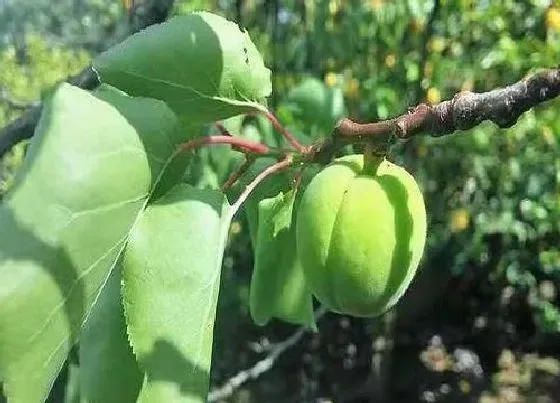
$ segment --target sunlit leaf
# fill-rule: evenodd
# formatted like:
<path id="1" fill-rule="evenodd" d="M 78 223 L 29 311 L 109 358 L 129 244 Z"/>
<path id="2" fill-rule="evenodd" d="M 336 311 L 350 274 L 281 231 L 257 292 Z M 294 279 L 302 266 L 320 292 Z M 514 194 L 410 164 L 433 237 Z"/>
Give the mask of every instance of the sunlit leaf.
<path id="1" fill-rule="evenodd" d="M 178 123 L 173 114 L 161 101 L 130 98 L 114 91 L 107 98 L 116 103 L 116 107 L 78 88 L 63 83 L 44 110 L 26 159 L 12 191 L 0 207 L 0 275 L 3 283 L 0 292 L 0 371 L 5 393 L 11 402 L 39 402 L 45 399 L 71 347 L 78 339 L 85 321 L 127 239 L 130 230 L 175 152 L 176 146 L 173 142 Z"/>
<path id="2" fill-rule="evenodd" d="M 94 67 L 102 80 L 131 94 L 151 97 L 163 100 L 175 111 L 182 121 L 192 124 L 209 122 L 252 111 L 264 110 L 263 101 L 271 92 L 270 71 L 265 67 L 262 58 L 246 32 L 235 24 L 219 16 L 204 12 L 199 12 L 173 18 L 166 22 L 149 28 L 128 38 L 99 56 L 94 60 Z"/>
<path id="3" fill-rule="evenodd" d="M 222 193 L 212 190 L 200 190 L 188 185 L 178 185 L 167 194 L 147 209 L 133 229 L 123 260 L 123 292 L 125 311 L 131 343 L 141 367 L 145 372 L 144 383 L 139 398 L 139 402 L 205 402 L 208 391 L 214 323 L 220 281 L 220 269 L 231 216 L 230 208 Z"/>

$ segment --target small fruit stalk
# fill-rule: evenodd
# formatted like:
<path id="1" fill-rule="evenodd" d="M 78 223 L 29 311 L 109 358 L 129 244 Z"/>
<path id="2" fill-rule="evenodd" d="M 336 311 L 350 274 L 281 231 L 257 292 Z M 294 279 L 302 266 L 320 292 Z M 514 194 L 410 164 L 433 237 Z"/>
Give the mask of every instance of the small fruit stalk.
<path id="1" fill-rule="evenodd" d="M 365 164 L 363 155 L 351 155 L 337 159 L 316 175 L 306 189 L 299 207 L 296 226 L 297 253 L 303 267 L 305 276 L 311 290 L 317 299 L 334 312 L 362 317 L 378 316 L 396 304 L 408 287 L 415 274 L 422 256 L 426 238 L 426 212 L 422 194 L 413 177 L 405 170 L 382 157 L 378 158 L 370 152 L 366 152 Z"/>

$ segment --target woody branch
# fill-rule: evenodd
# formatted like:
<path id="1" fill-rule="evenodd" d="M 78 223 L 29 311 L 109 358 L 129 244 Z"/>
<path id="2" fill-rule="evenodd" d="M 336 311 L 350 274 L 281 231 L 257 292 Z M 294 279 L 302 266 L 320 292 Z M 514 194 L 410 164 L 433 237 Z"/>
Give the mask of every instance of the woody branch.
<path id="1" fill-rule="evenodd" d="M 560 67 L 537 73 L 509 86 L 481 93 L 476 93 L 465 91 L 457 93 L 452 99 L 430 106 L 423 103 L 409 110 L 406 114 L 380 122 L 361 124 L 345 118 L 339 121 L 329 138 L 312 146 L 308 151 L 309 161 L 325 162 L 333 158 L 341 146 L 352 143 L 365 143 L 377 139 L 386 139 L 392 135 L 405 140 L 419 134 L 424 134 L 436 137 L 451 134 L 459 130 L 468 130 L 489 119 L 501 128 L 512 127 L 523 113 L 539 104 L 557 97 L 560 93 Z"/>

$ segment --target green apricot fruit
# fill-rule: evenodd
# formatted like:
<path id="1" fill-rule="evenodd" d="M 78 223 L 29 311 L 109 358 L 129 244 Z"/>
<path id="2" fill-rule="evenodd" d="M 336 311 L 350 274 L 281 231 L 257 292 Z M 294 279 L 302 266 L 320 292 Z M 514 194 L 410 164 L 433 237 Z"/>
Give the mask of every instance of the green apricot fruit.
<path id="1" fill-rule="evenodd" d="M 350 155 L 336 160 L 316 175 L 305 190 L 299 208 L 296 225 L 296 248 L 309 287 L 317 299 L 328 308 L 335 312 L 363 317 L 380 315 L 396 304 L 408 287 L 417 270 L 425 246 L 427 223 L 423 196 L 413 177 L 404 169 L 386 160 L 382 160 L 365 170 L 363 155 Z"/>

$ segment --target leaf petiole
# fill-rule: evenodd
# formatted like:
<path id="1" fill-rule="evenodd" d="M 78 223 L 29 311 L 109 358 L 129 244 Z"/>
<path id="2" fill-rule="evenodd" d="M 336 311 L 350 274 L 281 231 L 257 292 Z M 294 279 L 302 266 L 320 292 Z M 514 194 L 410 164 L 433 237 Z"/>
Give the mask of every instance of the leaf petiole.
<path id="1" fill-rule="evenodd" d="M 253 190 L 265 179 L 269 176 L 282 170 L 287 168 L 293 164 L 293 158 L 291 154 L 288 154 L 285 158 L 271 165 L 257 175 L 245 188 L 236 201 L 232 206 L 232 209 L 235 213 L 240 207 L 247 199 L 250 195 Z"/>

